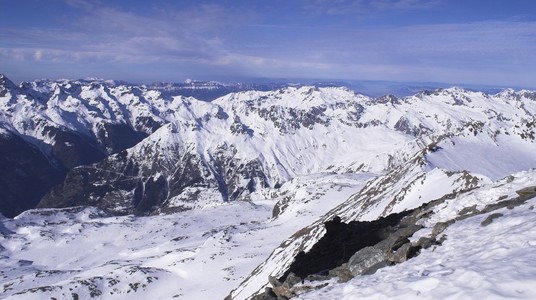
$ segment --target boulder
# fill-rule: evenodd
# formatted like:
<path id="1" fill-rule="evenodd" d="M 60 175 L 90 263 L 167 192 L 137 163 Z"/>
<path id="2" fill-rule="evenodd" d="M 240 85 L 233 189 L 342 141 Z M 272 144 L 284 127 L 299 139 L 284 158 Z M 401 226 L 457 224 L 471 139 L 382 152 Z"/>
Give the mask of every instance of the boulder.
<path id="1" fill-rule="evenodd" d="M 344 265 L 335 268 L 329 271 L 329 276 L 332 277 L 338 277 L 340 282 L 346 282 L 353 278 L 353 276 L 350 270 L 348 269 L 347 264 L 342 264 Z"/>
<path id="2" fill-rule="evenodd" d="M 408 258 L 409 249 L 411 248 L 411 243 L 407 242 L 409 243 L 406 243 L 399 248 L 391 255 L 390 260 L 392 262 L 396 264 L 396 263 L 400 263 L 406 261 Z"/>
<path id="3" fill-rule="evenodd" d="M 352 256 L 348 262 L 348 268 L 353 276 L 355 276 L 366 273 L 370 274 L 371 271 L 375 272 L 379 267 L 384 266 L 388 263 L 388 257 L 386 253 L 381 250 L 374 247 L 365 247 L 358 251 Z"/>
<path id="4" fill-rule="evenodd" d="M 495 219 L 504 215 L 501 213 L 495 213 L 488 215 L 488 216 L 485 220 L 481 222 L 481 226 L 486 226 L 492 223 L 494 219 Z"/>
<path id="5" fill-rule="evenodd" d="M 519 190 L 515 192 L 520 196 L 536 196 L 536 186 L 530 186 L 532 187 L 527 187 Z"/>

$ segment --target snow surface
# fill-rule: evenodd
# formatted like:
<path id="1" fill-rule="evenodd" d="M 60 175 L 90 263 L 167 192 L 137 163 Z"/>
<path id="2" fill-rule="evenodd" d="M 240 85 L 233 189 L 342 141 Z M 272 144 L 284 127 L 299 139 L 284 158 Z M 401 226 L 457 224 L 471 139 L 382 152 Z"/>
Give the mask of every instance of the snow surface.
<path id="1" fill-rule="evenodd" d="M 124 216 L 110 217 L 93 208 L 55 209 L 30 210 L 13 219 L 0 219 L 0 256 L 0 288 L 0 299 L 67 298 L 76 292 L 83 300 L 91 297 L 92 286 L 103 293 L 96 298 L 110 299 L 170 299 L 176 296 L 186 299 L 222 299 L 236 286 L 288 236 L 316 219 L 360 189 L 372 175 L 349 175 L 326 174 L 297 179 L 284 185 L 280 190 L 272 190 L 270 199 L 260 194 L 255 196 L 258 200 L 251 202 L 236 202 L 212 206 L 174 214 L 145 217 Z M 272 218 L 272 206 L 286 196 L 296 200 L 296 204 L 281 212 L 280 217 Z"/>
<path id="2" fill-rule="evenodd" d="M 454 171 L 466 170 L 476 174 L 480 174 L 486 176 L 492 180 L 497 180 L 512 174 L 523 170 L 527 167 L 532 167 L 536 166 L 536 151 L 534 142 L 524 140 L 512 135 L 499 134 L 494 140 L 488 136 L 480 135 L 461 138 L 455 137 L 445 140 L 438 144 L 442 149 L 427 156 L 428 161 L 433 165 Z"/>

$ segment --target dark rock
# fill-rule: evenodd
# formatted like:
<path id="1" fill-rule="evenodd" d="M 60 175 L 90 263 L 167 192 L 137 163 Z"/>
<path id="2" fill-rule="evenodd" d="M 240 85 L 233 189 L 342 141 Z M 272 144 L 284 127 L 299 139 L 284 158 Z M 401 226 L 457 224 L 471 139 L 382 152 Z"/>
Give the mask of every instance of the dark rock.
<path id="1" fill-rule="evenodd" d="M 411 243 L 407 242 L 409 243 L 406 243 L 399 248 L 391 255 L 390 260 L 391 261 L 396 264 L 396 263 L 400 263 L 406 261 L 408 258 L 408 254 L 411 247 Z"/>
<path id="2" fill-rule="evenodd" d="M 478 214 L 481 213 L 476 207 L 478 206 L 474 205 L 470 207 L 464 207 L 458 214 L 458 218 L 457 216 L 456 220 L 462 220 L 467 218 Z"/>
<path id="3" fill-rule="evenodd" d="M 54 127 L 48 127 L 45 131 L 54 141 L 52 148 L 52 156 L 56 159 L 68 170 L 72 169 L 77 166 L 91 164 L 100 161 L 106 157 L 106 152 L 98 145 L 96 141 L 90 139 L 90 138 L 71 131 L 63 131 Z"/>
<path id="4" fill-rule="evenodd" d="M 446 228 L 454 223 L 454 220 L 450 220 L 446 222 L 440 222 L 436 223 L 432 229 L 431 236 L 432 239 L 434 239 L 446 229 Z"/>
<path id="5" fill-rule="evenodd" d="M 408 259 L 412 258 L 420 254 L 421 249 L 426 249 L 432 246 L 433 245 L 439 245 L 440 243 L 436 241 L 436 240 L 429 237 L 421 237 L 416 243 L 410 246 L 406 253 L 407 260 Z"/>
<path id="6" fill-rule="evenodd" d="M 402 227 L 395 231 L 390 233 L 386 238 L 375 245 L 375 247 L 382 250 L 386 253 L 396 250 L 401 246 L 409 241 L 408 237 L 412 236 L 414 233 L 422 228 L 422 226 L 413 224 L 406 227 Z"/>
<path id="7" fill-rule="evenodd" d="M 293 273 L 289 273 L 291 274 L 288 274 L 286 280 L 285 278 L 285 282 L 281 285 L 288 287 L 289 288 L 295 285 L 300 282 L 302 282 L 302 278 L 298 277 Z"/>
<path id="8" fill-rule="evenodd" d="M 407 259 L 410 259 L 419 255 L 422 248 L 420 245 L 410 245 L 407 251 L 406 256 Z"/>
<path id="9" fill-rule="evenodd" d="M 301 252 L 295 257 L 294 261 L 285 274 L 279 279 L 283 282 L 288 274 L 293 273 L 300 278 L 304 278 L 311 274 L 328 275 L 330 270 L 348 261 L 352 255 L 361 249 L 366 247 L 375 245 L 384 239 L 388 233 L 394 231 L 394 227 L 399 223 L 402 218 L 410 213 L 410 211 L 397 214 L 392 214 L 374 221 L 353 221 L 347 224 L 341 221 L 340 217 L 335 217 L 331 220 L 324 223 L 326 230 L 324 235 L 311 249 L 308 253 Z"/>
<path id="10" fill-rule="evenodd" d="M 413 226 L 415 225 L 418 219 L 416 216 L 420 211 L 418 210 L 416 210 L 410 214 L 407 215 L 403 218 L 401 220 L 398 225 L 400 228 L 404 228 L 408 227 Z"/>
<path id="11" fill-rule="evenodd" d="M 481 226 L 486 226 L 492 223 L 494 219 L 498 218 L 504 215 L 501 213 L 495 213 L 488 215 L 488 217 L 486 219 L 481 222 Z"/>
<path id="12" fill-rule="evenodd" d="M 335 276 L 331 276 L 328 272 L 328 275 L 324 275 L 314 274 L 308 275 L 305 279 L 305 280 L 310 281 L 320 281 L 327 280 Z M 328 271 L 331 272 L 332 270 Z"/>
<path id="13" fill-rule="evenodd" d="M 129 148 L 135 145 L 148 135 L 144 132 L 138 131 L 125 124 L 114 124 L 106 123 L 101 125 L 100 129 L 97 134 L 97 138 L 108 151 L 109 154 L 116 153 Z M 153 122 L 146 118 L 141 121 L 145 126 L 149 126 L 151 130 L 155 130 L 161 125 Z"/>
<path id="14" fill-rule="evenodd" d="M 264 292 L 264 293 L 259 294 L 252 297 L 251 300 L 277 300 L 279 299 L 272 289 L 267 287 Z M 228 300 L 232 300 L 232 299 L 229 295 Z M 227 300 L 227 298 L 225 299 Z"/>
<path id="15" fill-rule="evenodd" d="M 348 262 L 347 266 L 353 276 L 361 275 L 370 271 L 375 272 L 375 270 L 386 263 L 388 260 L 387 254 L 383 251 L 374 247 L 365 247 L 360 250 L 353 255 Z"/>
<path id="16" fill-rule="evenodd" d="M 278 286 L 280 287 L 276 287 L 272 288 L 273 293 L 277 296 L 277 299 L 284 300 L 289 299 L 295 296 L 294 292 L 293 291 L 292 292 L 290 288 L 282 286 Z"/>
<path id="17" fill-rule="evenodd" d="M 422 249 L 426 249 L 430 247 L 435 244 L 435 239 L 427 237 L 422 237 L 417 241 L 416 245 L 421 247 Z"/>
<path id="18" fill-rule="evenodd" d="M 351 272 L 348 268 L 346 264 L 342 264 L 344 265 L 335 268 L 329 271 L 329 276 L 332 277 L 338 277 L 340 282 L 346 282 L 353 278 L 353 276 Z"/>
<path id="19" fill-rule="evenodd" d="M 527 187 L 516 191 L 517 194 L 521 196 L 536 196 L 536 186 L 530 186 L 532 187 Z"/>

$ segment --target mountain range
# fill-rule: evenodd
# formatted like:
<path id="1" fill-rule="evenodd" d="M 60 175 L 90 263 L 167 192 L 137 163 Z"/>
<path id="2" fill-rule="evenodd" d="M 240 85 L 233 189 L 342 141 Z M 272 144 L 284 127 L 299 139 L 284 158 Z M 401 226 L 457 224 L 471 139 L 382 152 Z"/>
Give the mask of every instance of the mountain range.
<path id="1" fill-rule="evenodd" d="M 521 207 L 534 199 L 529 189 L 536 184 L 536 91 L 506 89 L 495 94 L 452 88 L 422 91 L 402 98 L 391 95 L 373 98 L 343 87 L 316 85 L 223 87 L 215 83 L 155 84 L 148 86 L 101 80 L 44 80 L 17 84 L 0 74 L 0 210 L 4 217 L 1 224 L 0 252 L 5 258 L 4 295 L 21 299 L 35 293 L 50 297 L 124 297 L 131 292 L 142 298 L 153 293 L 159 282 L 184 282 L 179 290 L 157 292 L 164 299 L 173 296 L 238 299 L 300 296 L 328 285 L 331 293 L 338 293 L 332 278 L 360 277 L 350 260 L 367 246 L 389 254 L 405 248 L 404 259 L 387 257 L 374 263 L 400 264 L 431 246 L 411 236 L 426 236 L 432 245 L 441 246 L 440 233 L 424 232 L 443 222 L 445 229 L 457 220 L 476 218 L 509 206 Z M 318 260 L 314 253 L 349 239 L 364 240 L 333 259 Z M 39 258 L 39 248 L 59 243 L 61 253 L 71 253 L 72 259 L 62 263 L 59 257 Z M 217 291 L 201 291 L 203 275 L 195 272 L 209 261 L 212 280 L 220 282 Z M 212 96 L 199 100 L 184 90 L 210 90 Z M 372 232 L 373 237 L 356 237 L 353 227 Z M 82 249 L 107 252 L 86 257 L 76 253 Z M 297 288 L 306 278 L 317 283 Z M 528 187 L 530 193 L 519 196 L 515 191 Z M 304 269 L 302 260 L 318 269 Z M 29 278 L 48 274 L 36 283 Z M 121 242 L 113 239 L 119 234 L 125 235 Z M 491 199 L 474 198 L 489 193 Z M 337 254 L 341 247 L 327 251 Z M 147 232 L 161 232 L 157 237 Z"/>

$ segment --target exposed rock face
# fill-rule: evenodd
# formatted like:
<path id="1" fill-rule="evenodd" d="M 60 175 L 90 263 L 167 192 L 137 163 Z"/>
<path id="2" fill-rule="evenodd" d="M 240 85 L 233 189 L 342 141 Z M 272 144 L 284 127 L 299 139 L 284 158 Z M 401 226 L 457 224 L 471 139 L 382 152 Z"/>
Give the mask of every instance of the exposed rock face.
<path id="1" fill-rule="evenodd" d="M 211 201 L 231 201 L 246 197 L 259 186 L 269 186 L 264 171 L 258 160 L 242 161 L 232 157 L 233 151 L 223 146 L 207 162 L 201 155 L 191 152 L 179 145 L 151 143 L 143 143 L 129 150 L 121 152 L 93 165 L 78 167 L 69 172 L 63 183 L 53 188 L 39 203 L 39 207 L 67 207 L 77 205 L 86 205 L 97 206 L 108 211 L 120 214 L 129 213 L 143 214 L 158 211 L 181 210 L 192 208 L 199 201 L 212 197 Z M 172 126 L 167 126 L 159 131 L 173 134 Z"/>
<path id="2" fill-rule="evenodd" d="M 521 196 L 529 196 L 536 195 L 536 186 L 531 186 L 533 187 L 527 187 L 523 189 L 516 191 L 517 194 Z"/>
<path id="3" fill-rule="evenodd" d="M 138 159 L 128 156 L 127 152 L 123 151 L 95 165 L 78 167 L 69 172 L 63 183 L 53 188 L 39 203 L 39 207 L 66 207 L 80 205 L 97 206 L 108 211 L 118 213 L 144 213 L 162 205 L 167 199 L 184 193 L 186 188 L 203 187 L 202 178 L 202 172 L 208 170 L 199 170 L 196 158 L 186 153 L 182 156 L 183 160 L 175 162 L 166 162 L 157 160 L 158 153 L 153 153 L 154 160 L 148 165 L 142 165 Z M 191 195 L 191 201 L 195 201 L 195 190 Z M 162 169 L 161 175 L 153 175 Z"/>
<path id="4" fill-rule="evenodd" d="M 285 280 L 289 273 L 293 273 L 297 276 L 304 278 L 311 274 L 327 275 L 329 271 L 349 260 L 358 250 L 375 245 L 387 237 L 392 229 L 408 212 L 400 214 L 393 214 L 383 218 L 373 221 L 367 222 L 354 221 L 347 224 L 343 222 L 337 217 L 325 223 L 326 233 L 307 253 L 301 252 L 296 256 L 294 261 L 285 274 L 281 277 L 281 281 Z M 359 256 L 353 258 L 350 269 L 353 274 L 358 271 L 360 263 Z M 375 261 L 373 257 L 370 261 Z M 368 263 L 364 262 L 365 263 L 361 268 Z"/>
<path id="5" fill-rule="evenodd" d="M 77 166 L 89 164 L 102 160 L 107 156 L 106 152 L 101 148 L 99 144 L 95 141 L 87 137 L 71 131 L 62 131 L 52 128 L 50 134 L 55 143 L 52 146 L 51 156 L 59 161 L 62 165 L 64 169 L 69 170 Z"/>
<path id="6" fill-rule="evenodd" d="M 325 223 L 327 233 L 306 253 L 301 252 L 296 256 L 294 261 L 283 277 L 278 280 L 270 276 L 268 281 L 271 286 L 266 288 L 264 292 L 256 295 L 254 299 L 272 299 L 274 294 L 279 299 L 290 299 L 304 292 L 320 288 L 326 285 L 321 282 L 335 277 L 341 282 L 345 282 L 356 276 L 364 276 L 375 273 L 378 269 L 391 265 L 401 263 L 418 255 L 422 249 L 426 249 L 430 247 L 440 247 L 447 237 L 443 232 L 456 221 L 484 214 L 489 215 L 481 222 L 481 226 L 487 226 L 492 223 L 494 219 L 501 217 L 503 213 L 494 213 L 492 212 L 505 207 L 510 209 L 524 203 L 535 195 L 532 191 L 533 187 L 528 187 L 517 191 L 519 196 L 504 201 L 500 200 L 493 204 L 485 206 L 480 210 L 472 207 L 468 209 L 460 207 L 458 212 L 448 220 L 435 223 L 429 232 L 429 235 L 422 236 L 416 241 L 410 242 L 410 238 L 423 226 L 418 224 L 425 223 L 434 218 L 434 213 L 444 207 L 446 201 L 453 200 L 454 195 L 449 195 L 433 201 L 413 210 L 379 219 L 375 222 L 363 222 L 378 234 L 376 241 L 355 251 L 348 260 L 341 259 L 339 265 L 309 276 L 304 270 L 315 270 L 326 267 L 321 260 L 319 248 L 324 248 L 328 240 L 333 242 L 334 231 L 348 230 L 353 222 L 348 224 L 342 223 L 338 217 Z M 339 243 L 335 242 L 330 250 L 333 254 L 342 251 L 347 243 Z M 296 276 L 293 271 L 299 271 L 302 276 Z M 329 260 L 329 253 L 322 253 Z"/>
<path id="7" fill-rule="evenodd" d="M 63 169 L 52 164 L 48 158 L 38 149 L 13 133 L 6 132 L 0 135 L 0 192 L 1 196 L 0 207 L 0 212 L 8 217 L 13 217 L 25 210 L 35 207 L 39 199 L 48 191 L 50 187 L 61 182 L 65 173 Z"/>

